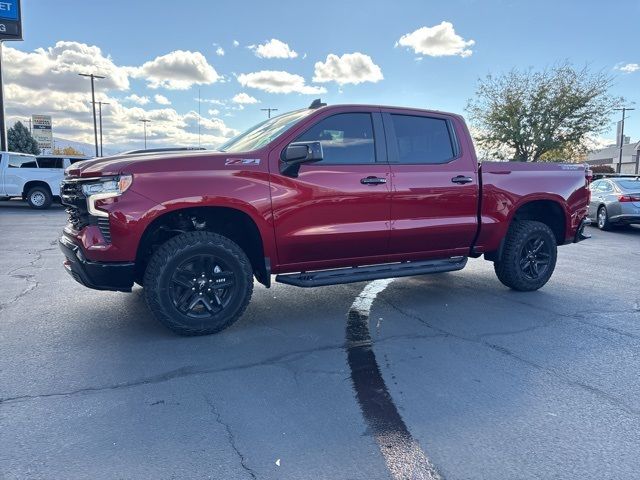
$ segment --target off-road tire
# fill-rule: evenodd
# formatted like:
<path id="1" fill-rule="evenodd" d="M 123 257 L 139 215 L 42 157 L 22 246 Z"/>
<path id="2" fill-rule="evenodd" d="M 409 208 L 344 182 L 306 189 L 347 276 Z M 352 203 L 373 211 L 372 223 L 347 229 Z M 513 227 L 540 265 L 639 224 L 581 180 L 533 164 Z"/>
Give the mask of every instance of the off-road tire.
<path id="1" fill-rule="evenodd" d="M 178 334 L 187 336 L 204 335 L 216 333 L 230 326 L 243 314 L 251 298 L 253 290 L 253 276 L 250 262 L 243 250 L 235 243 L 226 237 L 210 232 L 188 232 L 173 237 L 154 252 L 147 266 L 144 277 L 144 293 L 148 306 L 158 320 L 168 328 Z M 195 255 L 212 255 L 224 260 L 235 276 L 234 293 L 230 304 L 212 318 L 204 320 L 191 318 L 179 311 L 171 298 L 171 278 L 182 262 Z"/>
<path id="2" fill-rule="evenodd" d="M 52 197 L 51 193 L 48 188 L 41 186 L 35 186 L 29 190 L 26 196 L 26 200 L 31 208 L 40 210 L 47 209 L 51 206 L 52 202 Z"/>
<path id="3" fill-rule="evenodd" d="M 510 288 L 519 291 L 534 291 L 545 285 L 553 273 L 557 258 L 557 242 L 554 234 L 546 224 L 535 221 L 524 220 L 512 222 L 506 237 L 501 258 L 494 263 L 495 272 L 501 283 Z M 521 266 L 521 262 L 525 261 L 523 251 L 528 243 L 537 237 L 548 243 L 548 266 L 538 279 L 528 278 L 526 271 Z"/>

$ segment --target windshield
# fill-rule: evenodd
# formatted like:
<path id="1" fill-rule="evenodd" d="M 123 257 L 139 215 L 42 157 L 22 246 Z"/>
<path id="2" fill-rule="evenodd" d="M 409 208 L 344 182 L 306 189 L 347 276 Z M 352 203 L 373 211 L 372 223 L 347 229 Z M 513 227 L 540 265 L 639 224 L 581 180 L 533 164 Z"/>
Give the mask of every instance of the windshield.
<path id="1" fill-rule="evenodd" d="M 628 180 L 618 180 L 617 183 L 621 188 L 625 190 L 629 190 L 640 191 L 640 180 L 636 179 L 630 179 Z"/>
<path id="2" fill-rule="evenodd" d="M 293 126 L 298 121 L 314 111 L 310 109 L 304 109 L 291 112 L 272 118 L 258 124 L 222 145 L 219 150 L 225 152 L 243 152 L 255 150 L 267 144 Z"/>

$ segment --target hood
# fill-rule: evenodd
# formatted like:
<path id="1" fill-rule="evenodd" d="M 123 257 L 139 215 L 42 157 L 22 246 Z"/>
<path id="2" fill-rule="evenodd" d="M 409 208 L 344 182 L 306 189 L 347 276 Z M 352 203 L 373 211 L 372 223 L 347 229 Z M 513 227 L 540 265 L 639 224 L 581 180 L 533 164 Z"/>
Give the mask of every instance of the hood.
<path id="1" fill-rule="evenodd" d="M 112 176 L 124 173 L 132 173 L 142 171 L 164 170 L 168 163 L 175 165 L 175 162 L 183 162 L 194 158 L 227 156 L 223 152 L 201 151 L 195 151 L 193 152 L 160 153 L 154 154 L 144 153 L 137 155 L 120 155 L 98 158 L 75 163 L 67 168 L 65 174 L 70 177 L 78 177 L 87 178 L 91 177 Z"/>

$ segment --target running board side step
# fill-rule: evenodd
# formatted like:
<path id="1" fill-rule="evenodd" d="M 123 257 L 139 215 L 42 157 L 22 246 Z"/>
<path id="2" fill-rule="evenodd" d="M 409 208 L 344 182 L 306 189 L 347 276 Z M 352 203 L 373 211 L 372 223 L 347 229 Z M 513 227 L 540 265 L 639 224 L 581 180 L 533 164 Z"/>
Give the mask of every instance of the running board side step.
<path id="1" fill-rule="evenodd" d="M 351 283 L 371 280 L 428 274 L 460 270 L 467 264 L 467 257 L 452 257 L 447 259 L 432 260 L 382 264 L 359 267 L 353 267 L 289 274 L 281 274 L 276 276 L 276 282 L 302 287 L 312 287 Z"/>

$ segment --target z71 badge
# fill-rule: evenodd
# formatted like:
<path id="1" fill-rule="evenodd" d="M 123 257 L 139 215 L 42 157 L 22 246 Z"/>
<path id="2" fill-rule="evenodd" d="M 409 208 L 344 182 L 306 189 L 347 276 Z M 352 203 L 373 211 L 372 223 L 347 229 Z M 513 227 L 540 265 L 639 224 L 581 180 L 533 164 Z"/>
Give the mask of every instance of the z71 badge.
<path id="1" fill-rule="evenodd" d="M 227 158 L 225 161 L 225 165 L 259 165 L 260 163 L 260 159 L 234 158 Z"/>

